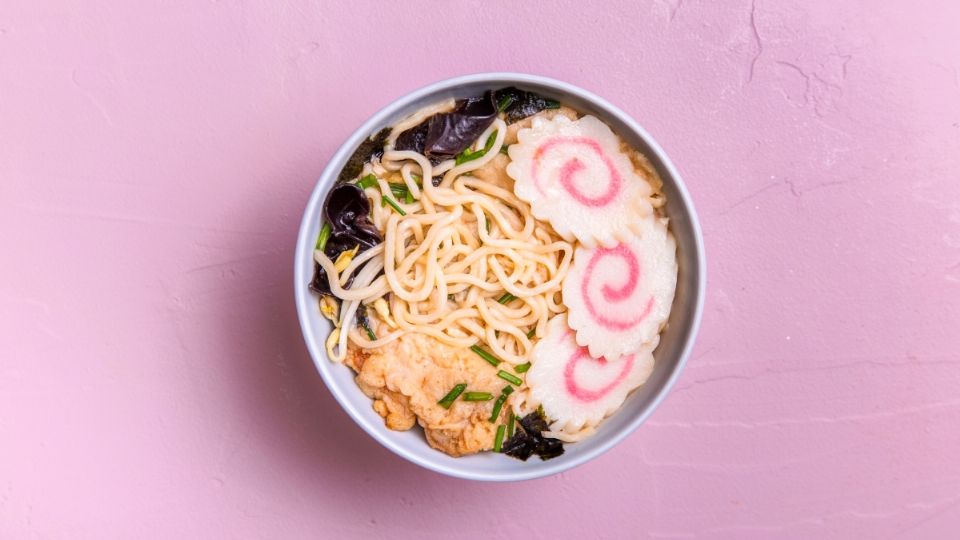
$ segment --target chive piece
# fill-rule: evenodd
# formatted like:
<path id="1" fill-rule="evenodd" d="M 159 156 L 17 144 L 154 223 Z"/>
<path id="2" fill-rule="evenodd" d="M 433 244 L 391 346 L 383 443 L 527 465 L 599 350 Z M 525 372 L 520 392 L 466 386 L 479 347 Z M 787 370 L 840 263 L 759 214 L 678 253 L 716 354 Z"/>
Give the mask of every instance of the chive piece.
<path id="1" fill-rule="evenodd" d="M 523 380 L 510 373 L 503 370 L 500 370 L 497 374 L 497 376 L 515 385 L 523 385 Z"/>
<path id="2" fill-rule="evenodd" d="M 532 338 L 535 336 L 536 332 L 536 327 L 533 327 L 526 335 L 528 339 Z"/>
<path id="3" fill-rule="evenodd" d="M 490 219 L 486 219 L 485 222 L 486 232 L 489 234 L 491 230 L 491 221 Z"/>
<path id="4" fill-rule="evenodd" d="M 514 388 L 513 387 L 508 385 L 503 388 L 502 392 L 503 394 L 508 396 L 514 392 Z"/>
<path id="5" fill-rule="evenodd" d="M 498 113 L 502 113 L 515 101 L 515 97 L 512 95 L 505 95 L 499 100 L 498 107 Z"/>
<path id="6" fill-rule="evenodd" d="M 390 186 L 391 192 L 397 200 L 403 199 L 407 204 L 412 204 L 415 200 L 412 194 L 408 188 L 405 184 L 389 184 Z"/>
<path id="7" fill-rule="evenodd" d="M 485 155 L 493 146 L 498 132 L 495 130 L 488 138 L 485 142 L 485 144 L 481 155 Z"/>
<path id="8" fill-rule="evenodd" d="M 449 409 L 453 402 L 463 393 L 467 386 L 467 383 L 461 383 L 453 387 L 441 400 L 436 403 L 445 409 Z"/>
<path id="9" fill-rule="evenodd" d="M 497 131 L 494 131 L 485 142 L 483 149 L 474 151 L 468 148 L 456 156 L 455 161 L 455 165 L 459 165 L 479 158 L 485 155 L 492 147 L 495 142 Z"/>
<path id="10" fill-rule="evenodd" d="M 503 405 L 507 398 L 507 394 L 501 394 L 497 399 L 494 405 L 492 410 L 491 415 L 488 420 L 492 423 L 496 422 L 500 415 Z"/>
<path id="11" fill-rule="evenodd" d="M 508 153 L 508 149 L 510 145 L 502 145 L 500 150 L 500 154 L 501 153 L 505 155 L 509 155 Z"/>
<path id="12" fill-rule="evenodd" d="M 368 325 L 365 321 L 361 321 L 361 326 L 363 327 L 367 334 L 369 341 L 374 341 L 378 340 L 376 335 Z"/>
<path id="13" fill-rule="evenodd" d="M 470 347 L 471 350 L 493 366 L 498 366 L 501 360 L 492 355 L 488 352 L 476 345 Z"/>
<path id="14" fill-rule="evenodd" d="M 501 452 L 502 445 L 505 432 L 506 426 L 500 424 L 497 429 L 494 442 L 493 451 L 498 453 Z"/>
<path id="15" fill-rule="evenodd" d="M 467 392 L 463 394 L 463 400 L 472 402 L 481 401 L 488 401 L 493 399 L 493 395 L 488 392 Z"/>
<path id="16" fill-rule="evenodd" d="M 388 204 L 396 210 L 401 216 L 405 216 L 406 212 L 395 202 L 391 199 L 384 195 L 382 198 L 382 204 L 384 203 Z"/>
<path id="17" fill-rule="evenodd" d="M 506 437 L 508 440 L 512 438 L 514 433 L 515 428 L 516 418 L 515 413 L 511 410 L 509 414 L 506 432 Z"/>
<path id="18" fill-rule="evenodd" d="M 356 184 L 363 189 L 366 189 L 371 187 L 375 187 L 378 183 L 377 178 L 373 174 L 369 174 L 361 178 Z"/>
<path id="19" fill-rule="evenodd" d="M 547 109 L 556 109 L 560 108 L 561 104 L 559 101 L 549 99 L 545 99 L 547 100 L 544 100 L 544 108 Z"/>
<path id="20" fill-rule="evenodd" d="M 527 372 L 530 368 L 532 363 L 528 362 L 527 363 L 521 364 L 514 367 L 514 371 L 521 374 Z"/>
<path id="21" fill-rule="evenodd" d="M 475 158 L 469 157 L 473 154 L 468 148 L 455 157 L 455 165 L 459 165 L 468 161 Z"/>
<path id="22" fill-rule="evenodd" d="M 316 245 L 316 249 L 322 251 L 324 250 L 332 231 L 331 227 L 329 223 L 324 223 L 318 236 L 318 239 Z"/>
<path id="23" fill-rule="evenodd" d="M 420 187 L 422 187 L 422 177 L 419 175 L 411 173 L 411 178 L 413 178 L 416 184 Z"/>
<path id="24" fill-rule="evenodd" d="M 504 305 L 517 298 L 513 295 L 509 293 L 506 293 L 498 299 L 498 303 L 502 304 Z"/>

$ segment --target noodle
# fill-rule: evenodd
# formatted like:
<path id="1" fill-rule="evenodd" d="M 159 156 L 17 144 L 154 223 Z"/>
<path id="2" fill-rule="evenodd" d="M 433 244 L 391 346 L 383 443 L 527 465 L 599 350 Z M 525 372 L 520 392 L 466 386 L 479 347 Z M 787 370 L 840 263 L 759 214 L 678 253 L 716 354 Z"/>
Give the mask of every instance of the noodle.
<path id="1" fill-rule="evenodd" d="M 366 165 L 362 174 L 375 174 L 377 182 L 363 191 L 371 202 L 371 219 L 385 241 L 357 256 L 343 272 L 337 272 L 332 261 L 318 250 L 314 257 L 329 277 L 331 292 L 344 301 L 340 317 L 337 355 L 331 355 L 342 360 L 348 340 L 360 348 L 377 348 L 409 332 L 423 333 L 451 346 L 466 347 L 480 343 L 501 359 L 515 365 L 525 362 L 534 345 L 528 335 L 541 335 L 549 318 L 565 310 L 559 299 L 561 286 L 573 258 L 573 244 L 559 236 L 548 223 L 534 219 L 529 206 L 508 189 L 475 178 L 468 174 L 489 165 L 500 153 L 507 131 L 504 120 L 497 118 L 471 147 L 480 152 L 491 138 L 493 143 L 481 157 L 458 165 L 451 159 L 435 166 L 420 152 L 393 150 L 397 134 L 450 105 L 444 102 L 396 124 L 380 160 Z M 389 295 L 389 310 L 397 329 L 373 341 L 354 329 L 347 332 L 360 303 L 370 304 Z M 394 197 L 389 181 L 402 182 L 414 200 L 412 204 Z M 402 215 L 382 200 L 389 200 L 406 215 Z M 442 174 L 439 186 L 430 180 Z M 344 285 L 356 273 L 352 287 Z M 384 323 L 377 328 L 389 329 Z"/>

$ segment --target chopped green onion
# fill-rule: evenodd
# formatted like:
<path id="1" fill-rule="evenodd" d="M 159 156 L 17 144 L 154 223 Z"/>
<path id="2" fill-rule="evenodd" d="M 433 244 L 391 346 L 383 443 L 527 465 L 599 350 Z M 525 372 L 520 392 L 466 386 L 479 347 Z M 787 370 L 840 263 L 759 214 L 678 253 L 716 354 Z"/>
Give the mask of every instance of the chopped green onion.
<path id="1" fill-rule="evenodd" d="M 510 373 L 503 370 L 500 370 L 497 374 L 497 376 L 515 385 L 523 385 L 523 380 Z"/>
<path id="2" fill-rule="evenodd" d="M 446 409 L 449 409 L 453 402 L 463 393 L 467 386 L 467 383 L 461 383 L 453 387 L 441 400 L 437 402 L 440 406 Z"/>
<path id="3" fill-rule="evenodd" d="M 466 149 L 455 157 L 455 165 L 459 165 L 466 162 L 476 158 L 479 156 L 474 156 L 472 151 Z"/>
<path id="4" fill-rule="evenodd" d="M 495 437 L 493 449 L 494 452 L 501 452 L 503 440 L 505 432 L 506 426 L 502 424 L 498 426 Z"/>
<path id="5" fill-rule="evenodd" d="M 367 334 L 369 341 L 374 341 L 378 340 L 376 335 L 369 326 L 365 323 L 361 323 L 362 328 L 363 327 Z"/>
<path id="6" fill-rule="evenodd" d="M 547 99 L 545 100 L 544 101 L 544 108 L 547 109 L 556 109 L 560 108 L 561 104 L 559 101 Z"/>
<path id="7" fill-rule="evenodd" d="M 324 250 L 329 238 L 332 231 L 331 227 L 329 223 L 324 223 L 324 224 L 320 231 L 316 245 L 316 249 L 322 251 Z"/>
<path id="8" fill-rule="evenodd" d="M 476 402 L 477 401 L 488 401 L 493 399 L 493 395 L 488 392 L 467 392 L 463 394 L 463 400 L 466 401 Z"/>
<path id="9" fill-rule="evenodd" d="M 506 437 L 508 440 L 512 438 L 514 433 L 515 428 L 516 418 L 515 413 L 511 410 L 509 414 L 506 432 Z"/>
<path id="10" fill-rule="evenodd" d="M 487 219 L 485 219 L 485 224 L 486 232 L 489 234 L 491 230 L 491 220 Z"/>
<path id="11" fill-rule="evenodd" d="M 462 153 L 457 155 L 455 159 L 455 165 L 459 165 L 473 160 L 479 158 L 480 156 L 479 152 L 473 152 L 468 149 L 462 152 Z"/>
<path id="12" fill-rule="evenodd" d="M 397 200 L 402 199 L 408 204 L 412 204 L 415 200 L 413 195 L 405 184 L 394 184 L 389 184 L 391 192 Z"/>
<path id="13" fill-rule="evenodd" d="M 501 360 L 492 355 L 488 352 L 476 345 L 470 347 L 471 350 L 493 366 L 498 366 Z"/>
<path id="14" fill-rule="evenodd" d="M 382 205 L 388 204 L 396 210 L 401 216 L 405 216 L 406 212 L 395 202 L 391 199 L 384 195 L 382 198 Z"/>
<path id="15" fill-rule="evenodd" d="M 389 186 L 391 191 L 396 198 L 399 199 L 405 196 L 408 192 L 407 186 L 403 184 L 395 184 L 391 183 Z"/>
<path id="16" fill-rule="evenodd" d="M 483 150 L 482 151 L 485 155 L 493 146 L 495 142 L 498 131 L 494 130 L 485 142 Z"/>
<path id="17" fill-rule="evenodd" d="M 509 155 L 508 152 L 509 145 L 504 144 L 504 145 L 501 146 L 500 153 L 504 154 L 505 155 Z"/>
<path id="18" fill-rule="evenodd" d="M 498 299 L 498 303 L 503 304 L 505 304 L 504 305 L 517 298 L 513 295 L 509 293 L 506 293 Z"/>
<path id="19" fill-rule="evenodd" d="M 508 396 L 514 392 L 514 388 L 511 386 L 505 386 L 502 390 L 503 394 Z"/>
<path id="20" fill-rule="evenodd" d="M 499 100 L 498 107 L 498 112 L 501 113 L 505 111 L 515 100 L 515 97 L 512 95 L 505 95 Z"/>
<path id="21" fill-rule="evenodd" d="M 532 338 L 535 336 L 536 332 L 536 327 L 533 327 L 526 335 L 528 339 Z"/>
<path id="22" fill-rule="evenodd" d="M 517 373 L 522 373 L 520 374 L 527 372 L 530 368 L 532 363 L 528 362 L 527 363 L 521 364 L 514 367 L 514 371 Z"/>
<path id="23" fill-rule="evenodd" d="M 491 416 L 489 418 L 490 423 L 496 422 L 500 415 L 503 406 L 505 402 L 509 395 L 509 392 L 503 392 L 497 399 L 492 410 Z"/>
<path id="24" fill-rule="evenodd" d="M 494 131 L 488 138 L 485 143 L 483 149 L 474 151 L 468 148 L 456 156 L 455 163 L 457 165 L 478 159 L 486 154 L 492 147 L 495 142 L 497 131 Z"/>
<path id="25" fill-rule="evenodd" d="M 360 179 L 356 184 L 363 189 L 377 186 L 378 184 L 377 178 L 372 174 L 368 174 Z"/>
<path id="26" fill-rule="evenodd" d="M 414 174 L 411 173 L 411 176 L 414 180 L 417 185 L 422 187 L 422 178 L 420 175 Z"/>

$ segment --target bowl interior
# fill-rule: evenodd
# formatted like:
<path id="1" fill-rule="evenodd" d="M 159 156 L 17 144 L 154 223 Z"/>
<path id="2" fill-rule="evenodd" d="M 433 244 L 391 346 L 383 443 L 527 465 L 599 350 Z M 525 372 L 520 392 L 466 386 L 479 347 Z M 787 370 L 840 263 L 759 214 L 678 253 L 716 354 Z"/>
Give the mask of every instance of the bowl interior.
<path id="1" fill-rule="evenodd" d="M 519 480 L 550 475 L 573 467 L 595 457 L 621 440 L 646 419 L 667 392 L 678 374 L 692 346 L 702 310 L 705 281 L 702 240 L 693 207 L 678 175 L 664 153 L 648 134 L 623 112 L 593 94 L 559 81 L 522 74 L 481 74 L 453 79 L 426 87 L 398 100 L 375 115 L 356 132 L 333 157 L 319 180 L 306 209 L 297 244 L 295 267 L 295 287 L 297 307 L 306 343 L 320 373 L 334 396 L 359 425 L 380 442 L 401 456 L 430 469 L 453 476 L 482 480 Z M 330 362 L 325 352 L 324 341 L 331 329 L 330 323 L 320 315 L 316 298 L 306 287 L 313 270 L 312 250 L 319 231 L 324 198 L 351 154 L 363 139 L 424 106 L 449 97 L 462 98 L 505 86 L 514 86 L 555 99 L 601 119 L 630 144 L 648 157 L 663 179 L 671 230 L 676 238 L 679 270 L 676 294 L 670 317 L 655 354 L 655 367 L 647 383 L 632 393 L 618 412 L 604 422 L 594 435 L 582 442 L 567 445 L 564 456 L 545 462 L 534 458 L 526 462 L 491 453 L 454 458 L 429 448 L 419 427 L 403 433 L 385 428 L 382 418 L 373 410 L 370 399 L 359 390 L 348 367 Z"/>

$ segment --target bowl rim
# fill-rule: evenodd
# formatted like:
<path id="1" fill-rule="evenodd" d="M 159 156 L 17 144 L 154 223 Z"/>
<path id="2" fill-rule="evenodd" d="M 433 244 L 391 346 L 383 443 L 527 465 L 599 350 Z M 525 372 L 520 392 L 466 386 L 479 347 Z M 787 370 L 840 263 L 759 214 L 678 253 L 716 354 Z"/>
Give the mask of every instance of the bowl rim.
<path id="1" fill-rule="evenodd" d="M 651 135 L 629 115 L 600 96 L 566 82 L 543 76 L 513 72 L 484 72 L 444 79 L 416 89 L 390 102 L 372 115 L 350 135 L 331 157 L 317 181 L 307 202 L 298 233 L 294 262 L 294 298 L 303 337 L 309 353 L 327 388 L 353 421 L 375 440 L 398 456 L 432 471 L 462 479 L 486 481 L 516 481 L 545 477 L 571 469 L 596 458 L 620 443 L 643 423 L 663 401 L 683 371 L 698 334 L 705 302 L 706 282 L 706 264 L 702 232 L 692 200 L 677 170 L 665 152 Z M 307 285 L 309 278 L 303 270 L 302 257 L 312 256 L 314 240 L 307 236 L 318 206 L 326 197 L 325 179 L 339 174 L 334 165 L 345 161 L 361 141 L 377 130 L 393 115 L 424 97 L 460 86 L 486 82 L 500 84 L 505 82 L 546 86 L 558 92 L 573 95 L 596 106 L 607 114 L 615 117 L 642 139 L 663 165 L 680 198 L 693 232 L 696 266 L 696 297 L 690 327 L 672 371 L 645 408 L 618 431 L 614 432 L 602 444 L 571 459 L 542 462 L 540 466 L 517 472 L 508 470 L 502 474 L 472 471 L 435 462 L 407 450 L 390 437 L 384 424 L 375 426 L 368 422 L 345 392 L 334 380 L 330 370 L 336 366 L 328 360 L 322 338 L 318 344 L 309 325 L 306 309 L 310 302 L 301 302 L 301 298 L 310 294 Z"/>

